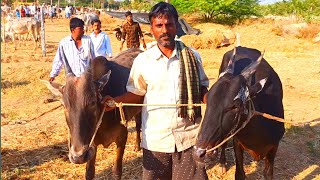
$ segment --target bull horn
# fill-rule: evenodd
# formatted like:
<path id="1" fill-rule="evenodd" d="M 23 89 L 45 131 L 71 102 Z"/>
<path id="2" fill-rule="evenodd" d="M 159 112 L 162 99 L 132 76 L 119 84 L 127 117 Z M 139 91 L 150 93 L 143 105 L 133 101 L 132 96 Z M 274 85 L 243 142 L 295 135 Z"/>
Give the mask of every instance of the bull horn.
<path id="1" fill-rule="evenodd" d="M 259 57 L 256 61 L 254 61 L 241 72 L 241 75 L 247 80 L 250 76 L 251 74 L 255 72 L 258 66 L 261 62 L 261 61 L 263 58 L 265 51 L 264 49 L 263 51 Z"/>
<path id="2" fill-rule="evenodd" d="M 232 75 L 234 71 L 234 65 L 236 53 L 236 47 L 234 47 L 234 50 L 232 56 L 229 61 L 227 68 L 227 72 L 231 73 Z"/>
<path id="3" fill-rule="evenodd" d="M 92 55 L 90 50 L 88 57 L 89 56 L 88 62 L 89 60 L 87 70 L 88 72 L 92 72 L 93 67 L 92 66 L 92 62 L 93 60 Z"/>
<path id="4" fill-rule="evenodd" d="M 226 73 L 230 73 L 233 74 L 234 70 L 234 64 L 236 52 L 236 47 L 234 47 L 233 53 L 229 61 L 226 69 L 221 73 L 220 72 L 219 78 L 226 74 Z"/>
<path id="5" fill-rule="evenodd" d="M 70 66 L 66 57 L 64 53 L 63 53 L 65 68 L 65 73 L 66 75 L 71 74 L 73 76 L 75 76 Z"/>

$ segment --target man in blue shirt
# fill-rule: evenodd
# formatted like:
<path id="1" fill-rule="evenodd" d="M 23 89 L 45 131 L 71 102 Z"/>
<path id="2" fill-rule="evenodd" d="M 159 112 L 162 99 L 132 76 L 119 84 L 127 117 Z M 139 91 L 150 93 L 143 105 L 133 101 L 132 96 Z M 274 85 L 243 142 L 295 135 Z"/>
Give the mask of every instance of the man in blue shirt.
<path id="1" fill-rule="evenodd" d="M 106 33 L 101 31 L 101 21 L 97 19 L 95 19 L 91 22 L 94 31 L 90 34 L 90 37 L 93 43 L 95 51 L 95 55 L 98 56 L 102 56 L 112 58 L 112 51 L 109 37 Z"/>
<path id="2" fill-rule="evenodd" d="M 73 73 L 78 77 L 84 72 L 88 64 L 89 60 L 95 58 L 95 56 L 93 44 L 89 36 L 84 35 L 84 23 L 81 19 L 77 18 L 72 18 L 70 21 L 70 27 L 71 35 L 66 37 L 60 41 L 60 43 L 56 54 L 53 63 L 49 81 L 52 82 L 59 73 L 66 60 L 70 66 Z"/>

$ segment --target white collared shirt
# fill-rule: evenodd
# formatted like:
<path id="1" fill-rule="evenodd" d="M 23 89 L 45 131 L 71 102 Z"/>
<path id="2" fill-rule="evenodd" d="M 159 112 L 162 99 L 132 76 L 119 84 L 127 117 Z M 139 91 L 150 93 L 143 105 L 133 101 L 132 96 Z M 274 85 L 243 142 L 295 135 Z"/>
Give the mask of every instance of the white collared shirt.
<path id="1" fill-rule="evenodd" d="M 73 73 L 78 77 L 84 72 L 88 64 L 88 63 L 89 58 L 95 58 L 94 49 L 92 42 L 89 36 L 85 36 L 85 35 L 81 37 L 82 44 L 80 48 L 78 49 L 75 44 L 75 42 L 70 35 L 61 40 L 53 62 L 52 69 L 51 74 L 50 72 L 50 77 L 57 77 L 61 69 L 64 64 L 65 60 L 67 60 L 70 66 Z"/>
<path id="2" fill-rule="evenodd" d="M 169 59 L 161 53 L 157 45 L 138 55 L 133 64 L 128 81 L 127 86 L 128 91 L 138 95 L 145 96 L 144 100 L 144 104 L 177 104 L 179 100 L 179 88 L 180 63 L 175 50 Z M 196 125 L 186 119 L 178 117 L 178 107 L 146 106 L 142 108 L 142 147 L 151 151 L 171 153 L 175 151 L 175 145 L 179 152 L 189 148 L 195 144 L 195 140 L 201 118 L 196 119 Z M 200 83 L 202 86 L 209 87 L 209 81 L 203 69 L 199 54 L 196 51 L 196 55 L 198 60 Z"/>
<path id="3" fill-rule="evenodd" d="M 112 57 L 112 51 L 111 47 L 110 40 L 109 36 L 104 32 L 101 32 L 96 36 L 94 32 L 93 31 L 90 35 L 90 37 L 93 43 L 95 51 L 95 55 L 97 56 Z"/>

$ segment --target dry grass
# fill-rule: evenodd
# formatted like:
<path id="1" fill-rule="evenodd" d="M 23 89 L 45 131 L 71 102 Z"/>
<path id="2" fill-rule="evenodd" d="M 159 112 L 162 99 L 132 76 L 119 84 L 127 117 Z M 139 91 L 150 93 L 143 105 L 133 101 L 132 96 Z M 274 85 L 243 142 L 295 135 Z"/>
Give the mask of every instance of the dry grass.
<path id="1" fill-rule="evenodd" d="M 309 24 L 308 27 L 300 30 L 298 35 L 296 36 L 299 38 L 308 39 L 306 40 L 311 40 L 316 37 L 316 36 L 320 31 L 320 23 L 311 23 L 313 24 Z"/>
<path id="2" fill-rule="evenodd" d="M 186 35 L 181 37 L 181 38 L 187 45 L 191 46 L 196 49 L 214 49 L 221 46 L 221 44 L 226 38 L 230 39 L 231 43 L 233 44 L 235 40 L 235 33 L 229 28 L 221 25 L 210 23 L 203 23 L 205 24 L 200 24 L 193 27 L 202 30 L 200 35 Z M 207 29 L 204 32 L 203 29 Z M 206 27 L 211 27 L 209 28 Z"/>
<path id="3" fill-rule="evenodd" d="M 42 101 L 51 93 L 39 82 L 39 78 L 47 79 L 51 68 L 52 62 L 59 41 L 69 33 L 67 20 L 59 20 L 53 23 L 46 21 L 47 57 L 42 57 L 41 50 L 33 50 L 31 41 L 14 52 L 12 43 L 6 43 L 6 50 L 2 43 L 1 50 L 2 93 L 1 132 L 2 179 L 84 179 L 85 164 L 79 165 L 71 164 L 67 158 L 67 129 L 62 108 L 58 109 L 32 121 L 31 119 L 59 105 L 59 101 L 46 104 Z M 285 116 L 287 120 L 298 121 L 319 118 L 320 104 L 320 56 L 319 45 L 313 43 L 308 40 L 294 37 L 280 37 L 271 31 L 275 23 L 258 22 L 244 23 L 231 28 L 210 23 L 197 23 L 196 17 L 186 17 L 187 21 L 204 33 L 199 36 L 191 38 L 199 38 L 205 35 L 208 40 L 217 29 L 231 29 L 241 35 L 241 45 L 249 47 L 254 47 L 260 50 L 266 49 L 265 58 L 278 73 L 283 83 Z M 320 127 L 294 127 L 286 126 L 287 131 L 280 145 L 275 164 L 274 179 L 320 179 L 320 162 L 319 151 Z M 141 179 L 141 152 L 135 152 L 133 147 L 134 141 L 134 123 L 129 123 L 129 136 L 124 158 L 123 179 Z M 231 46 L 217 49 L 204 43 L 205 49 L 199 48 L 205 70 L 210 80 L 211 85 L 215 82 L 223 53 L 233 48 Z M 96 179 L 110 179 L 112 165 L 115 154 L 115 145 L 105 148 L 98 148 L 96 167 Z M 234 179 L 235 166 L 233 153 L 231 148 L 227 153 L 228 171 L 224 174 L 219 174 L 219 168 L 214 161 L 208 164 L 207 169 L 210 179 Z M 121 24 L 122 20 L 106 17 L 102 17 L 103 28 L 110 36 L 114 55 L 118 53 L 120 42 L 116 39 L 111 30 Z M 248 179 L 262 179 L 263 162 L 254 162 L 246 153 L 245 164 L 245 169 Z M 63 71 L 56 81 L 62 83 L 64 82 Z M 186 37 L 185 42 L 190 45 L 193 40 Z M 142 25 L 143 30 L 149 30 L 148 25 Z M 146 41 L 153 41 L 148 36 Z"/>

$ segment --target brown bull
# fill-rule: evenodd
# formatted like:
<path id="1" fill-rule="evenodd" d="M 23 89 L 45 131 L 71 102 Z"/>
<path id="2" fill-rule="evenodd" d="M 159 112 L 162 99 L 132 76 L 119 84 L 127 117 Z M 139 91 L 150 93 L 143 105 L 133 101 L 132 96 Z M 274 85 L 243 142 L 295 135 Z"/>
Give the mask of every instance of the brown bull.
<path id="1" fill-rule="evenodd" d="M 131 49 L 122 53 L 113 59 L 113 61 L 109 61 L 105 58 L 101 56 L 89 61 L 89 65 L 85 72 L 79 77 L 75 76 L 67 62 L 65 62 L 66 72 L 66 84 L 62 86 L 55 83 L 50 84 L 55 88 L 53 91 L 61 93 L 65 112 L 66 119 L 69 130 L 69 160 L 73 163 L 79 164 L 83 163 L 87 163 L 86 168 L 86 179 L 93 179 L 95 172 L 95 165 L 97 146 L 101 143 L 104 147 L 108 147 L 114 141 L 117 147 L 117 154 L 113 170 L 114 179 L 121 179 L 122 171 L 122 161 L 128 132 L 126 127 L 120 123 L 120 115 L 118 109 L 104 113 L 104 107 L 101 103 L 103 97 L 107 95 L 113 97 L 118 96 L 126 92 L 126 85 L 133 60 L 141 51 L 138 49 Z M 140 112 L 141 108 L 125 109 L 126 119 L 129 119 Z M 141 120 L 137 118 L 140 122 L 137 125 L 137 141 L 136 145 L 140 145 L 140 132 Z M 104 115 L 100 126 L 99 121 L 102 114 Z M 94 138 L 96 130 L 97 132 Z"/>

